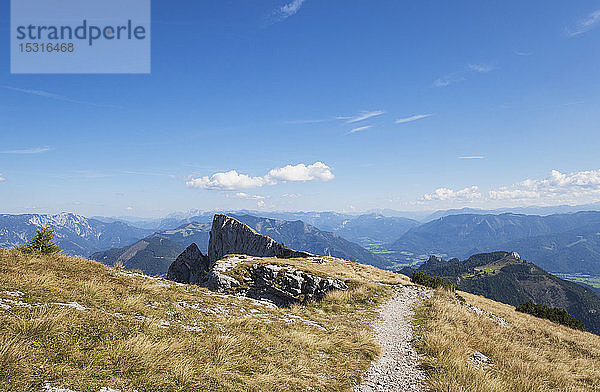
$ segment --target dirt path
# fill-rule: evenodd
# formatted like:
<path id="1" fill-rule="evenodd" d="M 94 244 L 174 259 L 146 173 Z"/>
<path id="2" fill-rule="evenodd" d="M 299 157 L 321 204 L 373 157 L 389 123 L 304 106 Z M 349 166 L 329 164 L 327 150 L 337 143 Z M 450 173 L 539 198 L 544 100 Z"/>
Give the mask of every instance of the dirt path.
<path id="1" fill-rule="evenodd" d="M 411 308 L 424 297 L 432 294 L 422 288 L 412 287 L 403 287 L 381 308 L 381 319 L 375 324 L 375 332 L 383 352 L 381 358 L 372 365 L 366 376 L 364 383 L 355 388 L 355 392 L 385 392 L 416 391 L 420 392 L 426 390 L 421 386 L 425 376 L 423 371 L 418 365 L 418 356 L 411 343 L 413 330 L 411 320 L 414 313 Z"/>

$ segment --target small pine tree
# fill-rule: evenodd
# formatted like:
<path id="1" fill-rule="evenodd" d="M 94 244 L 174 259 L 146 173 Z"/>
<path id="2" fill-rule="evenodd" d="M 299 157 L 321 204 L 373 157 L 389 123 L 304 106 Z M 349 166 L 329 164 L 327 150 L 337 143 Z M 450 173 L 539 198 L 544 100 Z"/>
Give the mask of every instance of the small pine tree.
<path id="1" fill-rule="evenodd" d="M 53 241 L 54 236 L 54 232 L 51 226 L 47 225 L 43 225 L 38 229 L 34 238 L 27 244 L 17 248 L 17 250 L 27 254 L 36 253 L 47 255 L 53 254 L 61 252 L 61 250 Z"/>

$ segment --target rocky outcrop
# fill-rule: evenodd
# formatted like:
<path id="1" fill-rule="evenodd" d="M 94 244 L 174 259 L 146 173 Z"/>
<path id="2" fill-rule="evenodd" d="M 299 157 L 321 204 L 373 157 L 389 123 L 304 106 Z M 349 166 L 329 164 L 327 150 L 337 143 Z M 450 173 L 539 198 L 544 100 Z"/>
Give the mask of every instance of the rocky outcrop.
<path id="1" fill-rule="evenodd" d="M 249 287 L 246 292 L 246 296 L 257 299 L 266 300 L 274 303 L 278 306 L 287 307 L 294 303 L 304 303 L 322 300 L 329 291 L 336 290 L 347 290 L 346 284 L 340 280 L 328 278 L 323 278 L 306 273 L 287 266 L 268 264 L 255 264 L 249 269 L 250 277 Z"/>
<path id="2" fill-rule="evenodd" d="M 248 226 L 231 217 L 221 214 L 216 214 L 213 220 L 213 224 L 210 233 L 208 256 L 211 264 L 228 254 L 242 254 L 251 256 L 283 258 L 309 257 L 314 256 L 309 253 L 292 250 L 277 242 L 269 237 L 260 234 Z"/>
<path id="3" fill-rule="evenodd" d="M 315 276 L 287 265 L 265 263 L 265 256 L 279 259 L 294 258 L 303 258 L 316 263 L 321 263 L 322 259 L 305 252 L 292 250 L 268 237 L 259 234 L 245 224 L 225 215 L 215 215 L 210 235 L 208 256 L 203 255 L 195 244 L 190 245 L 169 267 L 167 278 L 178 282 L 197 284 L 217 292 L 241 295 L 256 299 L 269 301 L 278 306 L 286 307 L 294 303 L 304 303 L 321 300 L 329 291 L 347 289 L 346 284 L 340 280 Z M 237 267 L 243 263 L 243 268 Z"/>
<path id="4" fill-rule="evenodd" d="M 182 283 L 200 284 L 204 279 L 209 270 L 209 261 L 207 256 L 203 255 L 195 243 L 193 243 L 185 249 L 169 267 L 167 275 L 167 279 Z"/>

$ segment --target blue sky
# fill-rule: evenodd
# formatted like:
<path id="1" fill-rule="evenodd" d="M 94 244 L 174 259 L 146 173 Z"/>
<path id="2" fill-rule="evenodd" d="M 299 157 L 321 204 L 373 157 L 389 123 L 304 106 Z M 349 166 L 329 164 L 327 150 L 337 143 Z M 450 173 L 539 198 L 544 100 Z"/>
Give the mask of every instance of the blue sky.
<path id="1" fill-rule="evenodd" d="M 152 0 L 152 73 L 148 75 L 10 75 L 8 2 L 2 2 L 0 28 L 6 38 L 0 41 L 0 192 L 3 213 L 75 211 L 86 215 L 158 216 L 194 208 L 361 211 L 376 208 L 419 210 L 456 207 L 492 207 L 524 205 L 581 204 L 600 200 L 600 72 L 600 1 L 577 2 L 551 1 L 512 2 L 500 1 L 318 1 L 314 0 L 177 1 Z"/>

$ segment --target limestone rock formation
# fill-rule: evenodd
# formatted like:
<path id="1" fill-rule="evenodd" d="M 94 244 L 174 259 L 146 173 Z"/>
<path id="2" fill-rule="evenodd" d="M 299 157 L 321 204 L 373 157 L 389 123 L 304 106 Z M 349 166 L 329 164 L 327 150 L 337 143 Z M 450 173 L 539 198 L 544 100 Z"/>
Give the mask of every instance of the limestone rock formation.
<path id="1" fill-rule="evenodd" d="M 323 263 L 322 259 L 305 252 L 301 252 L 290 249 L 268 237 L 259 234 L 245 224 L 225 215 L 215 215 L 210 235 L 208 256 L 203 255 L 195 244 L 190 245 L 170 266 L 167 278 L 178 282 L 197 284 L 217 292 L 241 295 L 260 300 L 267 300 L 278 306 L 288 306 L 294 303 L 304 303 L 322 299 L 329 291 L 347 289 L 346 284 L 340 280 L 315 276 L 288 265 L 282 265 L 266 262 L 262 257 L 271 257 L 280 259 L 291 258 L 305 258 L 310 262 Z M 236 268 L 243 263 L 243 268 Z"/>
<path id="2" fill-rule="evenodd" d="M 228 254 L 242 254 L 251 256 L 285 258 L 308 257 L 314 256 L 306 252 L 297 251 L 290 249 L 268 237 L 260 234 L 248 226 L 231 217 L 221 214 L 216 214 L 213 220 L 213 224 L 210 233 L 208 256 L 211 264 Z"/>
<path id="3" fill-rule="evenodd" d="M 203 255 L 195 243 L 193 243 L 185 249 L 169 267 L 167 275 L 167 279 L 182 283 L 200 284 L 209 270 L 209 261 L 207 256 Z"/>
<path id="4" fill-rule="evenodd" d="M 256 264 L 249 269 L 251 278 L 246 295 L 252 298 L 271 301 L 277 305 L 286 307 L 294 303 L 304 303 L 322 300 L 329 291 L 336 290 L 347 290 L 346 284 L 340 280 L 328 278 L 323 278 L 306 273 L 287 266 L 268 264 Z"/>

